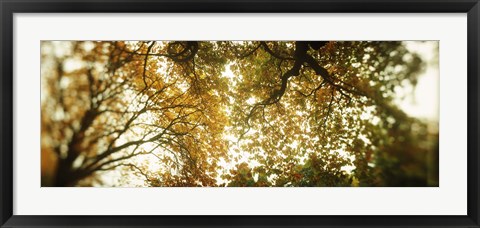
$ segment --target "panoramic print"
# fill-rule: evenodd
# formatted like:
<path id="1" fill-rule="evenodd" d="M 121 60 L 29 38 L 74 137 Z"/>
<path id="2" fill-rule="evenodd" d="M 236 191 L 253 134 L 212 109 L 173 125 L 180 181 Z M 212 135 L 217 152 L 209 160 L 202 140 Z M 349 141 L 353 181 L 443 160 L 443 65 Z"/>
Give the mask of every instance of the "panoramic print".
<path id="1" fill-rule="evenodd" d="M 439 187 L 439 86 L 439 41 L 248 41 L 41 41 L 41 175 L 41 187 Z"/>

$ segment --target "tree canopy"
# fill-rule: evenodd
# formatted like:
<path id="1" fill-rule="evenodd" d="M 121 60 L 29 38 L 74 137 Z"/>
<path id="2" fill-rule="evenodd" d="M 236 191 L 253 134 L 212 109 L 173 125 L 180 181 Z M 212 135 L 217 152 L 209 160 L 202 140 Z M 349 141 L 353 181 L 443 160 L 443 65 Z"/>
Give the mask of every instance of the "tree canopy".
<path id="1" fill-rule="evenodd" d="M 394 41 L 125 41 L 81 41 L 61 42 L 43 41 L 42 46 L 42 186 L 79 186 L 108 185 L 108 180 L 115 179 L 114 185 L 130 186 L 132 180 L 141 180 L 140 186 L 438 186 L 438 131 L 437 122 L 410 116 L 399 107 L 397 100 L 413 92 L 425 65 L 420 56 L 406 47 L 406 42 Z"/>

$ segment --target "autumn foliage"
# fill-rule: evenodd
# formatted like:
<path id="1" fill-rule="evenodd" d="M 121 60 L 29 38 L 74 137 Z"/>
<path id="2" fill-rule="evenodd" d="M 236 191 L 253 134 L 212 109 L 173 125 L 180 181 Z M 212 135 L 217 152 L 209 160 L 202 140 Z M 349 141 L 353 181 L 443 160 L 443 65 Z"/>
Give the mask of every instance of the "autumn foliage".
<path id="1" fill-rule="evenodd" d="M 141 41 L 63 42 L 43 41 L 42 46 L 42 133 L 42 186 L 258 186 L 438 186 L 438 122 L 412 117 L 399 107 L 399 89 L 412 93 L 424 68 L 424 61 L 415 53 L 406 48 L 405 42 L 301 41 L 284 42 L 256 41 Z"/>

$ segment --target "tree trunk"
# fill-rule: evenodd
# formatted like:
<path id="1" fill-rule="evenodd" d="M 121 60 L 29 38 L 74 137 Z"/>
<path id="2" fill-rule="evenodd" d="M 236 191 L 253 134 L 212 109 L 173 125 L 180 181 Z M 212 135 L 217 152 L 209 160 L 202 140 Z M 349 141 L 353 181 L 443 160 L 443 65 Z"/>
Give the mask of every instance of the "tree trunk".
<path id="1" fill-rule="evenodd" d="M 75 175 L 76 176 L 72 170 L 72 164 L 66 160 L 64 159 L 58 159 L 57 169 L 54 182 L 53 185 L 55 187 L 70 187 L 75 185 L 78 180 L 75 179 Z"/>

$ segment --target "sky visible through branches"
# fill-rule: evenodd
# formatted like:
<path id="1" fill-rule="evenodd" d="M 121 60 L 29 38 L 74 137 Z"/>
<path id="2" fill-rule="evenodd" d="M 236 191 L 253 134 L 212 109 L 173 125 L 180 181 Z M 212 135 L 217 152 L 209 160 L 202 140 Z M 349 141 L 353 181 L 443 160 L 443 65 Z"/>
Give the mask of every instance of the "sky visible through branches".
<path id="1" fill-rule="evenodd" d="M 42 152 L 42 186 L 153 187 L 181 186 L 256 187 L 337 187 L 378 186 L 419 187 L 438 186 L 438 112 L 439 96 L 438 41 L 43 41 L 41 45 Z"/>

